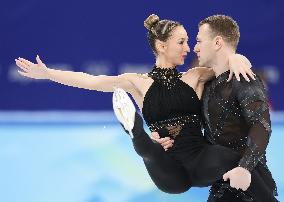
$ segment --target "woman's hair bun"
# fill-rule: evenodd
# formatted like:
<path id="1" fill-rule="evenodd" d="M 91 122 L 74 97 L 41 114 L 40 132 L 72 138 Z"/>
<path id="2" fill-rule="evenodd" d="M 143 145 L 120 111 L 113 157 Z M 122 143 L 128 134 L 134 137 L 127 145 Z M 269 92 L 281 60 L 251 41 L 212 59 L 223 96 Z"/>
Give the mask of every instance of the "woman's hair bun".
<path id="1" fill-rule="evenodd" d="M 155 24 L 159 22 L 159 20 L 160 20 L 158 16 L 154 14 L 152 14 L 144 21 L 144 25 L 148 30 L 152 30 L 151 29 Z"/>

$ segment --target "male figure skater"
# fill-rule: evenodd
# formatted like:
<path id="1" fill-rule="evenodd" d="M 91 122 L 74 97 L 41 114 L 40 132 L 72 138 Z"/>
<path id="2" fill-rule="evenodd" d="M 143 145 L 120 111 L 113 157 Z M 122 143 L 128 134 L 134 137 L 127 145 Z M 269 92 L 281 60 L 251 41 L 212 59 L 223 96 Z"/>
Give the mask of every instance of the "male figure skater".
<path id="1" fill-rule="evenodd" d="M 266 164 L 266 159 L 265 152 L 271 133 L 271 126 L 268 103 L 266 93 L 263 84 L 259 78 L 250 82 L 245 81 L 242 77 L 239 82 L 234 77 L 230 82 L 226 82 L 229 74 L 228 70 L 228 56 L 236 51 L 240 35 L 238 24 L 231 18 L 223 15 L 215 15 L 202 20 L 199 24 L 199 31 L 197 37 L 197 42 L 194 48 L 198 58 L 200 66 L 205 66 L 212 67 L 215 73 L 216 78 L 205 84 L 202 100 L 202 113 L 204 120 L 205 137 L 211 144 L 217 144 L 228 147 L 239 153 L 241 157 L 237 167 L 224 174 L 223 179 L 226 181 L 230 180 L 230 186 L 236 189 L 227 188 L 227 184 L 220 182 L 215 183 L 211 188 L 208 202 L 229 202 L 255 201 L 244 191 L 248 188 L 251 182 L 251 176 L 250 172 L 254 169 L 258 171 L 267 187 L 272 194 L 277 196 L 276 185 Z M 175 143 L 166 139 L 160 140 L 156 133 L 152 137 L 162 144 L 166 150 Z"/>

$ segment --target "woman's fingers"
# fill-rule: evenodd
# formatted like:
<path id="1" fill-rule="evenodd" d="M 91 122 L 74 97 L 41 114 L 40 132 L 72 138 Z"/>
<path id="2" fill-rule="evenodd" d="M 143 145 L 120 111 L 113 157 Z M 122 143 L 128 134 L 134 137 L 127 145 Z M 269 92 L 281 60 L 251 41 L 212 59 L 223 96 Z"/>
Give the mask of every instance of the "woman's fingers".
<path id="1" fill-rule="evenodd" d="M 240 75 L 242 75 L 247 82 L 250 82 L 251 79 L 256 80 L 255 78 L 256 74 L 250 69 L 246 69 L 248 70 L 242 70 L 239 72 L 234 72 L 230 70 L 230 73 L 228 78 L 227 81 L 228 83 L 232 78 L 234 74 L 236 78 L 239 82 L 240 80 Z"/>
<path id="2" fill-rule="evenodd" d="M 240 81 L 240 74 L 239 76 L 240 72 L 234 72 L 234 74 L 237 80 Z"/>
<path id="3" fill-rule="evenodd" d="M 41 60 L 38 54 L 36 57 L 37 64 L 38 63 L 40 65 L 44 65 L 44 64 Z"/>
<path id="4" fill-rule="evenodd" d="M 170 139 L 166 141 L 165 141 L 162 145 L 166 152 L 171 146 L 172 148 L 174 141 L 175 140 Z"/>
<path id="5" fill-rule="evenodd" d="M 164 147 L 166 147 L 170 144 L 172 144 L 172 141 L 169 139 L 166 140 L 165 139 L 161 145 Z"/>
<path id="6" fill-rule="evenodd" d="M 247 82 L 250 82 L 250 79 L 248 77 L 246 72 L 244 71 L 242 71 L 240 72 L 243 77 L 244 77 Z"/>
<path id="7" fill-rule="evenodd" d="M 30 61 L 23 58 L 19 58 L 20 61 L 24 63 L 28 66 L 30 66 L 34 64 L 35 63 L 30 62 Z"/>
<path id="8" fill-rule="evenodd" d="M 23 71 L 18 70 L 18 73 L 23 76 L 28 77 L 27 73 L 25 72 L 21 72 Z"/>
<path id="9" fill-rule="evenodd" d="M 29 67 L 24 63 L 19 60 L 16 59 L 15 62 L 16 60 L 16 65 L 21 69 L 26 72 L 29 71 Z"/>
<path id="10" fill-rule="evenodd" d="M 230 70 L 230 73 L 228 78 L 227 81 L 228 82 L 232 79 L 233 75 L 233 71 Z"/>
<path id="11" fill-rule="evenodd" d="M 255 74 L 254 73 L 250 68 L 247 73 L 250 77 L 251 78 L 254 80 L 256 80 L 255 78 Z"/>
<path id="12" fill-rule="evenodd" d="M 158 139 L 161 137 L 159 135 L 158 132 L 152 132 L 151 134 L 151 138 Z"/>

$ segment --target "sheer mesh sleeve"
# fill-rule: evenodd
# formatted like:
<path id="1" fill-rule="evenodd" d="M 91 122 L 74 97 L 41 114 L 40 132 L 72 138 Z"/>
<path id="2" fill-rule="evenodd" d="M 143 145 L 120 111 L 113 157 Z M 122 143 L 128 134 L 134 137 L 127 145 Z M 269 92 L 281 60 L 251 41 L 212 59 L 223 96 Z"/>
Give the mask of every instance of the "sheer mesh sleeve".
<path id="1" fill-rule="evenodd" d="M 266 93 L 263 85 L 259 78 L 255 81 L 247 82 L 243 80 L 240 82 L 236 81 L 234 87 L 234 91 L 236 92 L 236 96 L 241 108 L 242 114 L 246 121 L 249 127 L 249 132 L 248 137 L 246 143 L 246 148 L 242 158 L 239 162 L 239 166 L 243 167 L 250 171 L 252 171 L 259 161 L 264 154 L 271 134 L 271 124 L 269 110 Z"/>

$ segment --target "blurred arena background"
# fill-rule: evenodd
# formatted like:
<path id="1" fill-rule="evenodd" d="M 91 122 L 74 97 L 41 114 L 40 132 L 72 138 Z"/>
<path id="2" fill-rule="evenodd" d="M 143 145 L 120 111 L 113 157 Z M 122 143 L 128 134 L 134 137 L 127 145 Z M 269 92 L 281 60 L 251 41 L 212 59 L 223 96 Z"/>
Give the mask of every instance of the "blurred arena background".
<path id="1" fill-rule="evenodd" d="M 248 57 L 253 65 L 254 71 L 260 74 L 265 82 L 268 90 L 271 108 L 272 126 L 273 131 L 267 153 L 269 165 L 278 185 L 279 201 L 283 201 L 284 187 L 283 161 L 284 101 L 283 91 L 284 81 L 283 57 L 284 39 L 283 16 L 284 2 L 279 0 L 271 1 L 266 0 L 238 1 L 227 0 L 215 1 L 206 0 L 200 1 L 107 1 L 40 0 L 12 0 L 10 1 L 1 1 L 0 8 L 0 140 L 0 201 L 7 202 L 147 202 L 155 201 L 172 202 L 205 202 L 208 195 L 208 188 L 195 188 L 181 195 L 171 195 L 160 192 L 150 180 L 140 158 L 135 154 L 130 141 L 120 127 L 112 112 L 111 93 L 103 93 L 68 87 L 47 81 L 26 79 L 18 74 L 14 59 L 20 56 L 34 61 L 37 53 L 48 66 L 61 69 L 85 72 L 96 75 L 100 74 L 115 75 L 126 72 L 148 72 L 153 66 L 154 58 L 146 38 L 146 30 L 142 23 L 148 15 L 153 13 L 157 14 L 163 19 L 171 19 L 179 21 L 184 25 L 190 36 L 190 48 L 194 48 L 198 22 L 209 15 L 224 14 L 232 16 L 239 23 L 241 35 L 238 52 Z M 180 71 L 184 71 L 194 64 L 195 55 L 192 51 Z"/>

